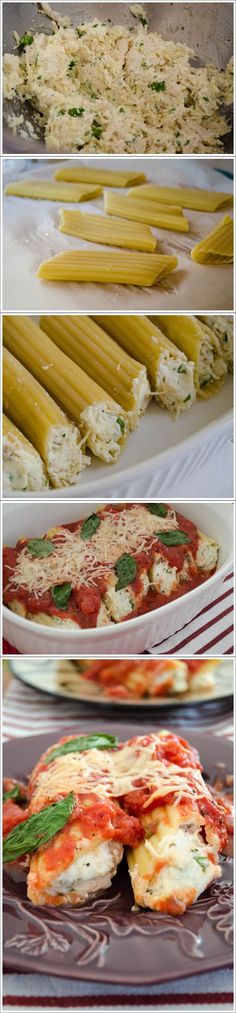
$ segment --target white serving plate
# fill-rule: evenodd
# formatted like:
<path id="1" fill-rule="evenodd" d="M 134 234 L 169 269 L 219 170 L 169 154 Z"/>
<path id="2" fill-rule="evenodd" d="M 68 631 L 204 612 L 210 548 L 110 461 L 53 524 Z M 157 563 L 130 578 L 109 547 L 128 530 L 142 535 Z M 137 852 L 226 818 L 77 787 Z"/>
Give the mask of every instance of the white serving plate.
<path id="1" fill-rule="evenodd" d="M 141 698 L 119 699 L 111 696 L 97 683 L 86 679 L 78 670 L 71 659 L 29 659 L 13 657 L 10 663 L 11 673 L 25 684 L 41 692 L 68 700 L 73 699 L 77 704 L 81 702 L 107 708 L 122 709 L 129 710 L 134 707 L 140 710 L 157 710 L 161 707 L 187 707 L 193 704 L 202 704 L 219 700 L 233 695 L 233 665 L 232 661 L 221 660 L 221 664 L 216 669 L 214 673 L 215 686 L 211 689 L 194 691 L 190 689 L 185 694 L 171 694 L 149 698 Z"/>
<path id="2" fill-rule="evenodd" d="M 210 603 L 214 595 L 219 592 L 225 577 L 232 567 L 233 525 L 233 507 L 232 503 L 195 502 L 178 502 L 173 503 L 174 507 L 191 519 L 203 531 L 218 542 L 220 546 L 219 562 L 217 572 L 200 586 L 178 599 L 150 612 L 119 624 L 97 629 L 71 631 L 39 625 L 16 615 L 3 605 L 3 634 L 7 641 L 22 654 L 59 655 L 88 657 L 92 655 L 97 656 L 138 654 L 152 647 L 155 643 L 172 635 L 186 623 L 190 622 L 196 614 Z M 62 502 L 51 504 L 47 503 L 29 504 L 5 504 L 3 508 L 3 544 L 14 545 L 21 536 L 41 536 L 50 526 L 73 521 L 88 516 L 91 512 L 91 506 L 87 503 Z M 92 510 L 96 511 L 102 504 L 98 502 L 93 502 Z"/>

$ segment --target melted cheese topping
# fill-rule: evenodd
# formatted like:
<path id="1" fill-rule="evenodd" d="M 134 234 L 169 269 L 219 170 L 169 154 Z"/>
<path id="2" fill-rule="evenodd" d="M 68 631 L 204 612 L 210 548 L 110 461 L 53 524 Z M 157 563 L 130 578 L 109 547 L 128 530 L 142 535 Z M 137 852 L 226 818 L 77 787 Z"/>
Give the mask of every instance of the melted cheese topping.
<path id="1" fill-rule="evenodd" d="M 71 753 L 57 757 L 49 766 L 36 777 L 32 809 L 35 813 L 45 805 L 45 801 L 53 800 L 59 793 L 65 795 L 73 790 L 76 795 L 93 792 L 101 797 L 110 797 L 119 798 L 131 791 L 139 790 L 137 783 L 141 777 L 144 782 L 152 791 L 144 806 L 146 810 L 155 799 L 163 798 L 173 792 L 175 796 L 173 806 L 178 807 L 183 796 L 193 800 L 198 796 L 212 797 L 203 780 L 200 769 L 191 767 L 180 768 L 176 763 L 169 763 L 156 759 L 156 747 L 170 733 L 162 731 L 147 738 L 140 735 L 117 750 L 103 750 L 94 749 L 81 753 Z M 46 755 L 51 754 L 49 749 Z"/>
<path id="2" fill-rule="evenodd" d="M 159 517 L 151 513 L 144 507 L 134 503 L 131 509 L 105 515 L 101 520 L 100 526 L 90 539 L 82 540 L 80 530 L 72 532 L 62 528 L 54 528 L 52 538 L 59 537 L 53 555 L 43 559 L 32 557 L 26 546 L 19 555 L 14 572 L 9 579 L 8 587 L 18 587 L 23 585 L 29 592 L 44 593 L 54 585 L 67 581 L 77 588 L 83 585 L 92 586 L 95 579 L 110 576 L 117 560 L 125 552 L 131 554 L 141 552 L 150 541 L 151 536 L 155 542 L 155 532 L 172 530 L 178 527 L 175 511 L 169 508 L 165 517 Z"/>

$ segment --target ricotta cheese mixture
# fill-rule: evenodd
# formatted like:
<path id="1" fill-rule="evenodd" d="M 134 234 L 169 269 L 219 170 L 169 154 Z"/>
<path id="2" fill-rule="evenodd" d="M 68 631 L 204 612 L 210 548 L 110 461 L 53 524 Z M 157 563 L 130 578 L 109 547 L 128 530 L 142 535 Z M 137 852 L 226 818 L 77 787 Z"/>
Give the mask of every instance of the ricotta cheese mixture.
<path id="1" fill-rule="evenodd" d="M 195 56 L 194 50 L 182 44 L 164 40 L 159 34 L 150 32 L 145 18 L 136 15 L 137 24 L 134 29 L 95 20 L 75 27 L 69 23 L 53 21 L 51 34 L 25 32 L 21 39 L 16 35 L 16 51 L 4 55 L 4 97 L 10 101 L 18 99 L 22 105 L 29 100 L 34 110 L 34 127 L 23 117 L 20 104 L 19 115 L 8 112 L 6 119 L 14 134 L 38 137 L 43 129 L 46 147 L 49 151 L 104 153 L 186 153 L 208 153 L 220 151 L 223 146 L 222 138 L 230 129 L 219 108 L 232 102 L 233 94 L 233 60 L 220 72 L 212 64 L 201 68 L 190 65 Z"/>

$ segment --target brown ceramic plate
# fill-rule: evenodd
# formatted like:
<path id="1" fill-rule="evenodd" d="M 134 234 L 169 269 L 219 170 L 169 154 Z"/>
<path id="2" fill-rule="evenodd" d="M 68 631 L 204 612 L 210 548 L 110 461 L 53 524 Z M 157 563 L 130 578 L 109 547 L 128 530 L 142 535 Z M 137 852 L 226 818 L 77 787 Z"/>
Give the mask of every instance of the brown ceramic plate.
<path id="1" fill-rule="evenodd" d="M 4 941 L 3 948 L 5 969 L 33 973 L 47 973 L 71 978 L 123 984 L 144 984 L 157 983 L 232 965 L 232 909 L 233 905 L 232 858 L 228 855 L 222 857 L 222 879 L 210 887 L 185 915 L 178 918 L 146 910 L 134 911 L 132 894 L 125 862 L 121 866 L 111 888 L 103 895 L 76 909 L 33 907 L 27 899 L 24 876 L 7 867 L 3 877 L 4 929 Z M 9 741 L 4 747 L 4 776 L 24 779 L 32 768 L 42 751 L 55 741 L 60 733 L 54 733 Z M 207 782 L 214 783 L 219 767 L 226 774 L 232 772 L 232 747 L 230 743 L 217 737 L 190 732 L 190 742 L 199 749 Z M 132 723 L 125 730 L 125 737 L 140 734 L 140 725 Z M 121 741 L 124 736 L 124 724 L 113 723 L 112 731 Z M 93 722 L 92 730 L 111 731 L 104 720 Z M 84 731 L 84 723 L 78 722 L 74 732 Z M 153 731 L 151 724 L 147 721 L 146 732 Z M 182 734 L 188 736 L 188 730 L 183 727 Z"/>
<path id="2" fill-rule="evenodd" d="M 39 691 L 55 696 L 80 702 L 103 708 L 111 708 L 129 711 L 134 709 L 157 711 L 161 706 L 166 708 L 188 706 L 192 704 L 209 704 L 233 696 L 233 666 L 231 661 L 221 661 L 214 674 L 215 684 L 213 688 L 209 690 L 190 691 L 180 694 L 170 694 L 153 698 L 129 699 L 124 700 L 109 696 L 102 687 L 96 683 L 85 678 L 78 668 L 78 663 L 68 659 L 56 659 L 48 658 L 46 661 L 42 659 L 15 658 L 10 660 L 11 673 L 24 683 Z"/>

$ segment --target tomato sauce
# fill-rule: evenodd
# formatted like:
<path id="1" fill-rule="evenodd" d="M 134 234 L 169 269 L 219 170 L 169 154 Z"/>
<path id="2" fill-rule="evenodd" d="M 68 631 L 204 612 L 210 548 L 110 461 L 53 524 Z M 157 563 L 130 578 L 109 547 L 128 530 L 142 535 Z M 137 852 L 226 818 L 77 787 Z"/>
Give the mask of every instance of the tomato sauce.
<path id="1" fill-rule="evenodd" d="M 19 824 L 25 821 L 29 816 L 29 809 L 23 809 L 12 800 L 9 799 L 3 803 L 2 812 L 3 836 L 7 835 L 11 830 Z"/>
<path id="2" fill-rule="evenodd" d="M 190 552 L 193 560 L 195 560 L 198 546 L 198 533 L 195 525 L 177 511 L 176 515 L 179 529 L 185 532 L 191 540 L 187 543 L 176 546 L 166 546 L 158 539 L 158 535 L 150 536 L 143 551 L 133 553 L 137 566 L 137 571 L 134 579 L 130 585 L 135 596 L 136 608 L 126 616 L 122 616 L 122 621 L 147 613 L 179 598 L 205 582 L 214 571 L 201 573 L 195 571 L 195 565 L 189 566 L 189 580 L 180 580 L 179 586 L 168 595 L 155 591 L 151 586 L 144 596 L 143 591 L 143 574 L 149 570 L 154 562 L 157 553 L 161 553 L 171 567 L 176 567 L 178 572 L 182 569 L 185 558 Z M 71 620 L 82 628 L 96 628 L 100 608 L 106 588 L 105 580 L 93 578 L 93 586 L 84 585 L 79 588 L 72 589 L 66 608 L 62 609 L 57 608 L 50 589 L 46 593 L 40 594 L 29 593 L 23 585 L 17 588 L 12 585 L 8 587 L 9 578 L 14 572 L 19 554 L 27 543 L 28 539 L 21 539 L 15 548 L 5 548 L 4 553 L 4 565 L 3 578 L 5 603 L 10 605 L 14 599 L 20 601 L 31 615 L 42 613 L 65 620 Z M 114 505 L 109 504 L 100 511 L 99 516 L 101 520 L 109 513 L 119 513 L 124 509 L 133 509 L 133 503 Z M 58 534 L 51 537 L 54 542 L 60 541 L 63 530 L 76 531 L 82 527 L 83 519 L 63 525 L 59 529 Z"/>

